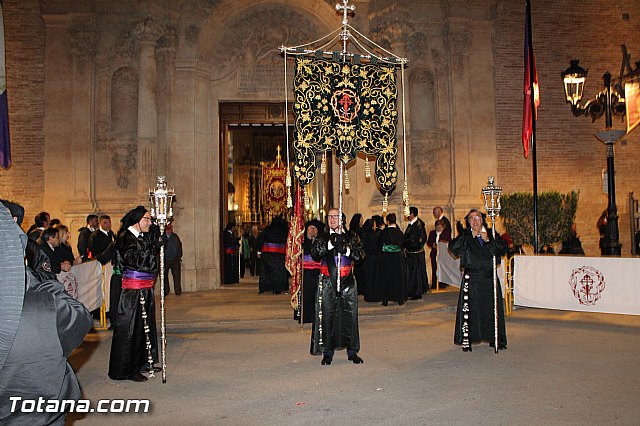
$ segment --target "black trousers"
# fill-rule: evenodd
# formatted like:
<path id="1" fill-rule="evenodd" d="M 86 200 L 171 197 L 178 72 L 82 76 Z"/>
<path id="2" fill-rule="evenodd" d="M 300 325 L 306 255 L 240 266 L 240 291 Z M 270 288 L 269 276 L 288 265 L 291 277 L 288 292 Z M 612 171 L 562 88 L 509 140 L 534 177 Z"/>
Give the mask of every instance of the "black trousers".
<path id="1" fill-rule="evenodd" d="M 165 296 L 169 294 L 170 290 L 168 278 L 169 271 L 171 271 L 172 277 L 173 277 L 174 291 L 176 295 L 180 295 L 182 293 L 181 284 L 181 259 L 177 258 L 169 260 L 165 260 L 164 276 L 165 286 Z"/>

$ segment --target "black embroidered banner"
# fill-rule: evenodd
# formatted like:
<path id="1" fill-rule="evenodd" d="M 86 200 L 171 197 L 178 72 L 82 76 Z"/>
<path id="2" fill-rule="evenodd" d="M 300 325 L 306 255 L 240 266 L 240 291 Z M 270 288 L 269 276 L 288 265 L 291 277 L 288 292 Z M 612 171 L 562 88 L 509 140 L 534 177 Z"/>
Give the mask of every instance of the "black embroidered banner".
<path id="1" fill-rule="evenodd" d="M 316 168 L 316 153 L 334 149 L 337 156 L 345 165 L 356 157 L 357 151 L 376 157 L 375 173 L 377 182 L 384 191 L 389 192 L 394 188 L 398 174 L 395 166 L 397 150 L 397 93 L 395 67 L 367 64 L 340 63 L 322 59 L 297 56 L 295 66 L 294 92 L 295 98 L 294 108 L 295 118 L 294 151 L 295 158 L 294 175 L 304 187 L 314 179 Z"/>

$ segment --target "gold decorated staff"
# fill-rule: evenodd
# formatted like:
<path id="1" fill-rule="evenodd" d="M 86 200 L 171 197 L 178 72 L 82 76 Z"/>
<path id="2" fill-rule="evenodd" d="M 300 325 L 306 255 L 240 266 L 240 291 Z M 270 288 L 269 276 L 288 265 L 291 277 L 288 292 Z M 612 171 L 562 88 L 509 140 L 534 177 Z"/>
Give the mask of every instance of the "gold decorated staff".
<path id="1" fill-rule="evenodd" d="M 150 215 L 154 221 L 160 228 L 160 235 L 163 236 L 166 225 L 172 221 L 173 215 L 173 210 L 172 205 L 175 194 L 172 189 L 167 189 L 167 185 L 165 176 L 157 176 L 156 187 L 154 190 L 149 190 L 151 209 Z M 165 315 L 165 305 L 164 254 L 164 243 L 160 249 L 160 269 L 161 313 L 161 343 L 162 365 L 162 384 L 166 383 L 166 338 Z"/>
<path id="2" fill-rule="evenodd" d="M 488 179 L 488 185 L 482 189 L 482 193 L 484 200 L 485 209 L 491 220 L 492 233 L 494 240 L 496 236 L 495 225 L 495 220 L 501 210 L 500 197 L 502 191 L 501 187 L 494 185 L 494 177 L 490 176 Z M 494 316 L 494 342 L 495 352 L 497 355 L 499 346 L 498 339 L 498 307 L 497 288 L 498 284 L 497 273 L 497 265 L 495 253 L 492 257 L 493 273 Z"/>

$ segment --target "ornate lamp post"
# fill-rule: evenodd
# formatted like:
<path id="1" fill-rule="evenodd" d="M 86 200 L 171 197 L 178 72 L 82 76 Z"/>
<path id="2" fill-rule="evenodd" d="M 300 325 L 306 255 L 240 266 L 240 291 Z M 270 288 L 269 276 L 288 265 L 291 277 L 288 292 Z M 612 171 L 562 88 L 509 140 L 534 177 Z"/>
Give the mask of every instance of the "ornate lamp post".
<path id="1" fill-rule="evenodd" d="M 490 176 L 488 179 L 488 185 L 482 189 L 482 193 L 484 201 L 485 210 L 491 219 L 492 234 L 494 239 L 496 235 L 495 226 L 495 221 L 501 211 L 500 199 L 502 188 L 494 184 L 494 177 Z M 493 268 L 493 275 L 494 311 L 494 335 L 495 353 L 498 354 L 498 305 L 497 288 L 498 284 L 497 275 L 497 263 L 495 254 L 492 258 Z"/>
<path id="2" fill-rule="evenodd" d="M 159 227 L 161 235 L 164 234 L 166 225 L 172 221 L 173 215 L 173 210 L 172 205 L 175 194 L 172 189 L 167 189 L 167 185 L 165 176 L 157 176 L 156 188 L 149 191 L 151 209 L 150 214 L 152 218 Z M 165 299 L 164 290 L 165 286 L 164 277 L 164 245 L 162 245 L 160 251 L 160 269 L 159 273 L 160 277 L 161 305 L 161 346 L 162 368 L 162 383 L 166 383 L 166 355 L 165 310 Z"/>
<path id="3" fill-rule="evenodd" d="M 611 256 L 621 256 L 621 245 L 619 241 L 618 216 L 615 195 L 614 144 L 626 133 L 621 130 L 612 130 L 612 115 L 624 118 L 625 112 L 625 103 L 624 96 L 619 93 L 620 83 L 612 90 L 610 73 L 606 72 L 603 77 L 605 88 L 583 106 L 580 105 L 588 71 L 578 66 L 579 60 L 571 60 L 570 67 L 561 74 L 563 79 L 566 99 L 571 105 L 572 113 L 576 116 L 590 116 L 593 122 L 604 115 L 606 122 L 606 131 L 596 133 L 596 137 L 606 145 L 607 164 L 608 190 L 607 224 L 601 254 Z M 623 46 L 624 55 L 626 60 L 626 50 Z"/>

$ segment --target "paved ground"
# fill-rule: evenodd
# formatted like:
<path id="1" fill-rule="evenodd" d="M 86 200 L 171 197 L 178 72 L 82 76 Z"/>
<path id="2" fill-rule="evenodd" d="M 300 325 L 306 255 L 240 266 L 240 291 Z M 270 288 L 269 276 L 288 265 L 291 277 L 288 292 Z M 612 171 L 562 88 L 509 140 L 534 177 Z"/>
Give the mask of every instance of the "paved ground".
<path id="1" fill-rule="evenodd" d="M 429 294 L 425 300 L 412 302 L 403 307 L 361 303 L 362 366 L 349 363 L 344 352 L 337 353 L 331 366 L 320 366 L 320 357 L 309 356 L 309 330 L 292 321 L 287 295 L 258 295 L 255 282 L 234 287 L 167 298 L 168 364 L 167 383 L 163 385 L 159 376 L 144 383 L 112 381 L 106 376 L 111 339 L 110 332 L 91 333 L 71 359 L 87 398 L 95 403 L 100 399 L 142 398 L 151 400 L 151 414 L 89 414 L 68 419 L 68 424 L 86 425 L 129 424 L 178 425 L 322 425 L 353 424 L 357 425 L 576 424 L 638 424 L 640 417 L 640 375 L 638 368 L 640 317 L 526 309 L 517 309 L 507 320 L 508 350 L 496 354 L 486 345 L 474 347 L 473 353 L 464 353 L 452 343 L 456 292 Z"/>

